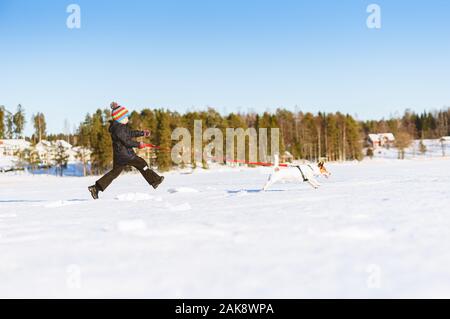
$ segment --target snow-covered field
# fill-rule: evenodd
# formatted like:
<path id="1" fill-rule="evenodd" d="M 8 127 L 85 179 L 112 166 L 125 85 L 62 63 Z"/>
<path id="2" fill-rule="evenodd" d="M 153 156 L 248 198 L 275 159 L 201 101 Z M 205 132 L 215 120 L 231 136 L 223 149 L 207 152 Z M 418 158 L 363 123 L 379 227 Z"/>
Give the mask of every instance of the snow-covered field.
<path id="1" fill-rule="evenodd" d="M 231 169 L 200 171 L 193 174 L 170 173 L 165 182 L 157 191 L 150 190 L 139 174 L 122 175 L 98 201 L 92 201 L 86 189 L 96 178 L 86 178 L 0 174 L 0 297 L 64 297 L 212 298 L 221 297 L 228 298 L 381 297 L 450 297 L 450 159 L 400 161 L 378 160 L 330 165 L 333 176 L 317 191 L 304 184 L 278 184 L 266 193 L 258 191 L 266 180 L 268 169 Z"/>

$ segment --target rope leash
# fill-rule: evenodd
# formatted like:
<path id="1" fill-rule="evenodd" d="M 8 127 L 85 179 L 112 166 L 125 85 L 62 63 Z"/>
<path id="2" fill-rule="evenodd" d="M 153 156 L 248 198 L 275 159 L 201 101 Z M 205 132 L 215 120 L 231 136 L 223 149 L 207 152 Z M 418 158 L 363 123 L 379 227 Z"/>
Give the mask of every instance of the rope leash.
<path id="1" fill-rule="evenodd" d="M 214 158 L 213 156 L 212 158 L 208 158 L 210 159 L 218 161 L 223 160 L 227 162 L 244 164 L 251 165 L 267 167 L 271 167 L 275 165 L 273 163 L 265 162 L 254 162 L 242 160 L 232 159 Z M 161 152 L 170 152 L 170 150 L 153 144 L 147 143 L 143 145 L 147 148 L 153 149 L 157 150 Z M 280 167 L 290 167 L 294 165 L 292 165 L 284 163 L 279 164 Z"/>

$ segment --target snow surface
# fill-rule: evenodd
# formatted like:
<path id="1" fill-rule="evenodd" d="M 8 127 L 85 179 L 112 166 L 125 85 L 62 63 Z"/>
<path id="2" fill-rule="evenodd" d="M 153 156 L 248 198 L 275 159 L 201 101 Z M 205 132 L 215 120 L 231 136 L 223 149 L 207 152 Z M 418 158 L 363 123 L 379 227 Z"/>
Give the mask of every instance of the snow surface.
<path id="1" fill-rule="evenodd" d="M 15 167 L 17 159 L 16 157 L 0 155 L 0 172 L 2 171 L 6 171 L 10 170 L 14 167 Z"/>
<path id="2" fill-rule="evenodd" d="M 152 190 L 138 174 L 122 175 L 98 201 L 92 201 L 86 187 L 95 181 L 95 177 L 83 178 L 5 173 L 0 175 L 0 297 L 89 298 L 112 297 L 163 298 L 238 298 L 369 297 L 450 297 L 450 160 L 379 160 L 358 163 L 332 164 L 329 168 L 334 175 L 316 191 L 304 183 L 277 184 L 268 192 L 259 191 L 267 179 L 268 168 L 242 169 L 199 170 L 192 174 L 170 173 L 157 191 Z"/>

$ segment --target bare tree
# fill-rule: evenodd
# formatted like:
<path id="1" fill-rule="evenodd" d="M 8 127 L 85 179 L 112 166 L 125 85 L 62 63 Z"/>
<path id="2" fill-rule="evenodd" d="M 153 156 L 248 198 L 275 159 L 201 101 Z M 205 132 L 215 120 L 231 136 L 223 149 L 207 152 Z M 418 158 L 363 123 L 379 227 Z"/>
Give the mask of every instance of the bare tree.
<path id="1" fill-rule="evenodd" d="M 412 137 L 409 133 L 405 131 L 402 131 L 397 134 L 395 144 L 398 150 L 398 158 L 400 159 L 404 159 L 405 157 L 405 149 L 409 147 L 411 145 L 412 141 Z"/>

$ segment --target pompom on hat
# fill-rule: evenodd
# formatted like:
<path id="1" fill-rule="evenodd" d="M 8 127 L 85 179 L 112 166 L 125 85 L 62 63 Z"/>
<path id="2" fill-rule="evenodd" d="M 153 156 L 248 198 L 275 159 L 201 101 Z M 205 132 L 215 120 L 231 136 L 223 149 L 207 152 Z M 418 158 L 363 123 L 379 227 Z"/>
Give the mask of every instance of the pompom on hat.
<path id="1" fill-rule="evenodd" d="M 121 106 L 116 102 L 112 102 L 110 106 L 111 106 L 112 112 L 112 118 L 113 120 L 118 122 L 122 122 L 124 119 L 129 117 L 129 112 L 125 107 Z"/>
<path id="2" fill-rule="evenodd" d="M 112 110 L 114 110 L 118 108 L 119 107 L 120 107 L 118 103 L 113 101 L 114 102 L 111 102 L 110 106 Z"/>

